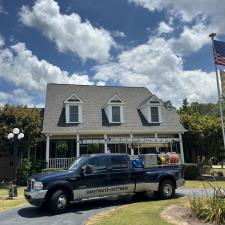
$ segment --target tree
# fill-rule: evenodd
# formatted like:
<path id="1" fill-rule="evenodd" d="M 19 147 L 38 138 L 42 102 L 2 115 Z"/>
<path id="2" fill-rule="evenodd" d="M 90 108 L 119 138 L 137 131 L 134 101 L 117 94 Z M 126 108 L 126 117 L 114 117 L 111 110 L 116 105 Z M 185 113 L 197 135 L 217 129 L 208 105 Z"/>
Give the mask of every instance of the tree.
<path id="1" fill-rule="evenodd" d="M 163 104 L 167 109 L 172 110 L 176 110 L 176 107 L 173 106 L 170 100 L 166 100 L 168 101 L 164 101 Z"/>
<path id="2" fill-rule="evenodd" d="M 34 147 L 37 143 L 41 136 L 41 125 L 40 110 L 36 108 L 29 108 L 25 106 L 20 105 L 20 106 L 5 105 L 5 106 L 1 108 L 0 113 L 0 152 L 6 152 L 10 155 L 12 155 L 12 146 L 10 142 L 7 138 L 8 132 L 12 132 L 13 128 L 17 127 L 24 133 L 24 137 L 22 141 L 19 142 L 18 148 L 19 152 L 23 155 L 29 156 L 30 149 Z"/>
<path id="3" fill-rule="evenodd" d="M 218 113 L 218 108 L 217 104 L 207 103 L 209 104 L 203 104 L 195 102 L 190 104 L 186 98 L 183 103 L 178 112 L 180 113 L 180 119 L 182 124 L 187 131 L 183 134 L 184 145 L 184 149 L 186 153 L 188 160 L 193 161 L 197 161 L 197 156 L 204 157 L 208 160 L 212 157 L 216 157 L 220 154 L 223 147 L 223 142 L 221 128 L 221 124 L 220 119 Z"/>
<path id="4" fill-rule="evenodd" d="M 189 111 L 190 107 L 189 103 L 186 98 L 185 100 L 184 98 L 182 105 L 178 111 L 180 113 L 185 113 L 186 112 L 187 113 Z"/>

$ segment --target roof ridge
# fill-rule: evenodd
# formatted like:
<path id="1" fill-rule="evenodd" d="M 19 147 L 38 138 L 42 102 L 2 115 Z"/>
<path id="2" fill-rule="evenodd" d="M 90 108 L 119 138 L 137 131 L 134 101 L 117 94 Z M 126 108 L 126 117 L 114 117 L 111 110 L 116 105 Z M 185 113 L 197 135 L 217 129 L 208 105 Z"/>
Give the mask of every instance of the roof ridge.
<path id="1" fill-rule="evenodd" d="M 110 85 L 101 86 L 95 85 L 91 85 L 83 84 L 85 85 L 81 84 L 72 84 L 54 83 L 50 82 L 52 83 L 47 83 L 47 85 L 65 85 L 80 86 L 89 86 L 103 88 L 109 87 L 116 88 L 143 88 L 148 90 L 149 92 L 149 89 L 143 86 L 142 87 L 138 86 L 118 86 L 114 85 L 116 86 Z"/>

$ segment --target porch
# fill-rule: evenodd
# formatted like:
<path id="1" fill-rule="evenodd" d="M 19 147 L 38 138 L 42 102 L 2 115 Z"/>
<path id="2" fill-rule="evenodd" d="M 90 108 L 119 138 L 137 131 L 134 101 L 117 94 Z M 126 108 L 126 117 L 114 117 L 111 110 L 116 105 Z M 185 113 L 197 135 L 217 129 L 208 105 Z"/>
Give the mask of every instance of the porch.
<path id="1" fill-rule="evenodd" d="M 181 133 L 175 134 L 159 134 L 155 133 L 153 134 L 136 134 L 112 135 L 108 134 L 100 135 L 83 135 L 77 134 L 72 136 L 46 135 L 46 156 L 45 154 L 46 166 L 48 168 L 64 168 L 70 165 L 75 159 L 81 155 L 87 154 L 106 153 L 126 153 L 133 156 L 141 154 L 154 153 L 156 154 L 168 152 L 175 152 L 180 154 L 181 162 L 184 163 L 184 157 L 183 148 L 182 137 Z"/>

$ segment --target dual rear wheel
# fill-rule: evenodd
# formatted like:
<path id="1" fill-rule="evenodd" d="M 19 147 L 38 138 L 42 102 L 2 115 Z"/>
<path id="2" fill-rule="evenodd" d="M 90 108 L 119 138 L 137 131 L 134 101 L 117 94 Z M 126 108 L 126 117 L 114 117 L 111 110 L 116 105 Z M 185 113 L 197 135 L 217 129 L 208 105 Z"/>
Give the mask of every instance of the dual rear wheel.
<path id="1" fill-rule="evenodd" d="M 159 190 L 156 192 L 154 193 L 161 199 L 169 199 L 174 197 L 175 193 L 175 185 L 173 181 L 171 180 L 164 180 L 162 181 L 161 181 L 159 186 Z"/>

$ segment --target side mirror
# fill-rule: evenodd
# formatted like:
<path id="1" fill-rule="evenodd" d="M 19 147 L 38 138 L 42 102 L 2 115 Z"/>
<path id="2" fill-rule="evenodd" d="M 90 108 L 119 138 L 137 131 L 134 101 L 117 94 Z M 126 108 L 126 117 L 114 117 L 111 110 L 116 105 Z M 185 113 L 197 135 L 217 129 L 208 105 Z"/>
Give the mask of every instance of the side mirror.
<path id="1" fill-rule="evenodd" d="M 93 170 L 92 166 L 88 165 L 87 165 L 85 169 L 85 173 L 87 174 L 91 174 L 93 171 Z"/>
<path id="2" fill-rule="evenodd" d="M 83 177 L 84 176 L 85 168 L 86 167 L 82 167 L 80 171 L 80 176 Z"/>

